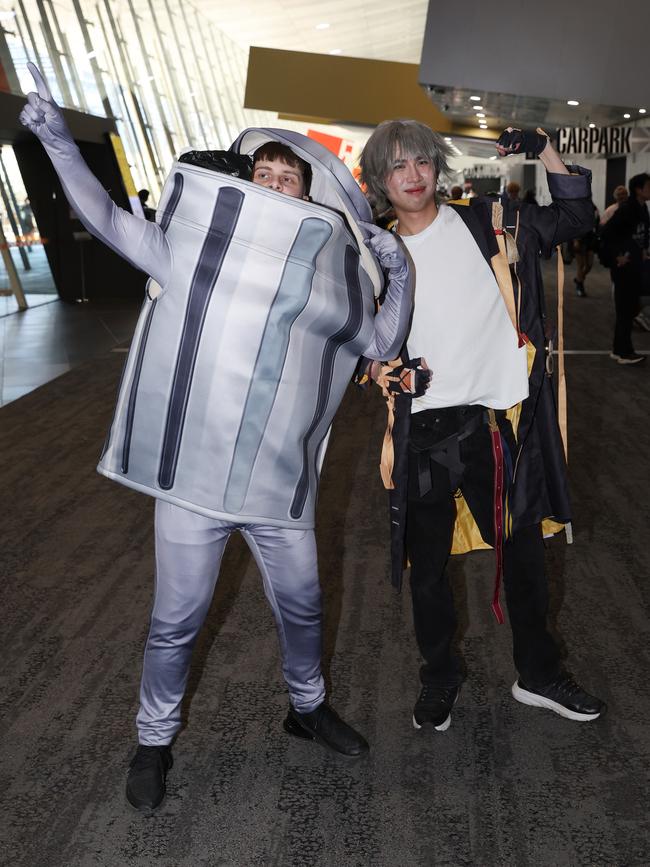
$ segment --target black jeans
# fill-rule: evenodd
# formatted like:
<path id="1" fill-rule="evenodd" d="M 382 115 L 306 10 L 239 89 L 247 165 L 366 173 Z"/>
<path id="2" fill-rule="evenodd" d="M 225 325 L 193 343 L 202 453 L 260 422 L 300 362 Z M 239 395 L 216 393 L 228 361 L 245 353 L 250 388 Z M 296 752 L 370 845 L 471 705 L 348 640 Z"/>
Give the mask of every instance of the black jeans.
<path id="1" fill-rule="evenodd" d="M 431 461 L 432 488 L 422 497 L 418 480 L 418 453 L 413 449 L 423 449 L 450 436 L 464 425 L 472 415 L 485 413 L 484 407 L 455 407 L 438 410 L 427 410 L 414 414 L 411 420 L 407 525 L 407 548 L 411 566 L 410 578 L 416 639 L 425 663 L 421 670 L 422 682 L 443 685 L 459 685 L 462 679 L 461 661 L 451 648 L 458 621 L 446 569 L 451 548 L 456 512 L 454 493 L 451 489 L 449 469 Z M 529 685 L 542 685 L 553 679 L 560 670 L 559 651 L 547 628 L 548 588 L 544 567 L 544 550 L 540 525 L 522 528 L 504 546 L 504 587 L 513 638 L 513 653 L 515 665 L 523 681 Z M 460 457 L 464 467 L 460 487 L 486 543 L 494 543 L 493 508 L 493 479 L 494 467 L 488 426 L 483 421 L 475 431 L 460 443 Z M 501 411 L 496 416 L 504 443 L 514 457 L 515 447 L 512 427 Z M 486 603 L 490 591 L 486 587 Z"/>
<path id="2" fill-rule="evenodd" d="M 611 268 L 611 275 L 614 286 L 614 296 L 616 317 L 613 344 L 613 353 L 620 356 L 631 355 L 634 351 L 631 336 L 633 321 L 640 309 L 639 298 L 642 290 L 643 274 L 641 266 L 633 262 L 624 266 Z"/>

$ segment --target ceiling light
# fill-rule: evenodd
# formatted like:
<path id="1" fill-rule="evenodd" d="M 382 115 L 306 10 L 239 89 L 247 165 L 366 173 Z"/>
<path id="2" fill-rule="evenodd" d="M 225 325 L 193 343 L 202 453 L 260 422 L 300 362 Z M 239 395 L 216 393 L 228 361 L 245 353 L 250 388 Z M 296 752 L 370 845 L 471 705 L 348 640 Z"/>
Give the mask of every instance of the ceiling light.
<path id="1" fill-rule="evenodd" d="M 483 123 L 479 124 L 480 128 L 485 130 L 488 129 L 488 125 Z"/>
<path id="2" fill-rule="evenodd" d="M 481 98 L 481 97 L 476 95 L 472 95 L 468 98 L 472 101 L 475 101 L 480 102 Z"/>
<path id="3" fill-rule="evenodd" d="M 329 28 L 330 26 L 331 25 L 327 22 L 319 22 L 315 27 L 315 29 L 320 30 L 324 30 Z"/>
<path id="4" fill-rule="evenodd" d="M 596 124 L 594 123 L 589 123 L 589 128 L 592 129 L 596 127 Z"/>
<path id="5" fill-rule="evenodd" d="M 644 108 L 640 108 L 639 111 L 640 114 L 644 114 L 646 113 L 646 109 Z"/>
<path id="6" fill-rule="evenodd" d="M 481 105 L 475 105 L 471 108 L 476 111 L 481 111 L 483 110 L 483 106 Z"/>
<path id="7" fill-rule="evenodd" d="M 330 56 L 331 55 L 339 55 L 342 53 L 342 49 L 340 48 L 336 48 L 329 51 Z"/>
<path id="8" fill-rule="evenodd" d="M 480 112 L 476 114 L 475 117 L 479 118 L 484 119 L 486 115 L 484 113 Z"/>
<path id="9" fill-rule="evenodd" d="M 630 113 L 624 113 L 623 117 L 626 119 L 630 119 L 631 116 Z"/>
<path id="10" fill-rule="evenodd" d="M 579 101 L 575 100 L 567 100 L 567 105 L 573 106 L 577 106 L 580 104 Z"/>
<path id="11" fill-rule="evenodd" d="M 446 137 L 443 139 L 447 142 L 452 142 L 452 139 L 450 137 Z"/>

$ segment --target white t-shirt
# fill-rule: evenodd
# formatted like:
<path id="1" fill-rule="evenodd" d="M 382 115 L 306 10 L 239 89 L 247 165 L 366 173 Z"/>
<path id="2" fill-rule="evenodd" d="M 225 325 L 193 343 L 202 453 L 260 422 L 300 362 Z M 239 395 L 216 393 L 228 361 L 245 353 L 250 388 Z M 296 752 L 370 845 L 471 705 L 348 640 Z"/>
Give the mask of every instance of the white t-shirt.
<path id="1" fill-rule="evenodd" d="M 528 383 L 526 346 L 518 348 L 518 339 L 493 273 L 469 230 L 459 215 L 450 207 L 443 205 L 432 223 L 419 234 L 401 237 L 415 265 L 416 285 L 413 322 L 407 343 L 410 358 L 423 357 L 432 371 L 431 383 L 424 396 L 413 400 L 412 412 L 433 408 L 478 404 L 497 409 L 509 408 L 528 396 Z"/>

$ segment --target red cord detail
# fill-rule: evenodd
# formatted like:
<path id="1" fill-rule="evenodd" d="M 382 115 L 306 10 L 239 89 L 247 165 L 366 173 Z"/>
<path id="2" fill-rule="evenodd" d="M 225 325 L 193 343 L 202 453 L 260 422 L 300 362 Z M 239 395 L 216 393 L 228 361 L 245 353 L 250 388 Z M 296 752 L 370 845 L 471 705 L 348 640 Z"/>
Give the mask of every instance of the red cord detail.
<path id="1" fill-rule="evenodd" d="M 500 433 L 498 429 L 491 431 L 491 437 L 494 462 L 494 521 L 496 568 L 492 609 L 499 624 L 504 624 L 504 616 L 499 602 L 501 581 L 503 572 L 503 501 L 502 497 L 503 483 L 503 457 Z"/>

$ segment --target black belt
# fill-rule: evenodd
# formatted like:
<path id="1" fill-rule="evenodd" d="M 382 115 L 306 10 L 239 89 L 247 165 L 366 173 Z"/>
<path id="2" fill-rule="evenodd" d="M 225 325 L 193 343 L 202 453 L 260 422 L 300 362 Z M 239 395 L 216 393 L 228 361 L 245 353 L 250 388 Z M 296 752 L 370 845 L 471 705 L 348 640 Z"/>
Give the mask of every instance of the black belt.
<path id="1" fill-rule="evenodd" d="M 421 497 L 430 491 L 432 487 L 431 465 L 432 461 L 448 469 L 449 473 L 451 491 L 455 491 L 459 487 L 465 468 L 460 458 L 460 443 L 476 431 L 481 424 L 487 423 L 488 419 L 486 410 L 475 414 L 467 421 L 453 434 L 430 446 L 420 448 L 411 443 L 410 448 L 417 456 L 418 482 L 419 493 Z"/>

